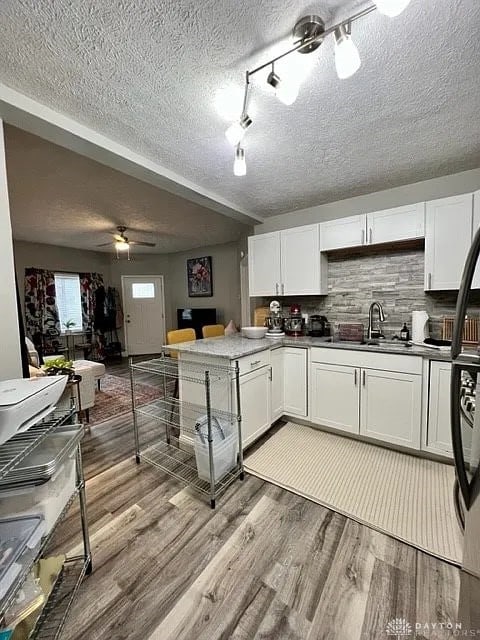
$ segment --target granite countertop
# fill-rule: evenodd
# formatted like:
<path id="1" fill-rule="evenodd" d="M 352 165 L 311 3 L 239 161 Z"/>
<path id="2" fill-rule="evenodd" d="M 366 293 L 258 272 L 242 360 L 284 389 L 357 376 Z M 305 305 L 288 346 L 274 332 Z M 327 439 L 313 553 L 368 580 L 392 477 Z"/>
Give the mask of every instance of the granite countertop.
<path id="1" fill-rule="evenodd" d="M 312 347 L 320 347 L 383 353 L 418 356 L 433 360 L 451 361 L 450 350 L 441 350 L 413 345 L 409 347 L 402 343 L 388 343 L 380 346 L 346 342 L 330 342 L 328 338 L 317 338 L 305 336 L 295 337 L 286 336 L 279 338 L 247 339 L 240 334 L 230 336 L 202 339 L 194 341 L 181 343 L 163 348 L 170 349 L 186 354 L 213 356 L 232 360 L 259 352 L 266 349 L 274 349 L 281 346 Z"/>

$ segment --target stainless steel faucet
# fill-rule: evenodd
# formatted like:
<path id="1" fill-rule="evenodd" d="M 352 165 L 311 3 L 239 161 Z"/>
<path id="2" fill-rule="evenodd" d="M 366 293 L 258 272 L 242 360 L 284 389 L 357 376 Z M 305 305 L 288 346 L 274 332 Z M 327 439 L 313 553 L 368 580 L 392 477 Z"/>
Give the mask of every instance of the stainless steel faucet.
<path id="1" fill-rule="evenodd" d="M 369 314 L 368 331 L 367 337 L 369 341 L 374 338 L 384 337 L 379 328 L 378 330 L 374 331 L 373 326 L 373 312 L 376 307 L 378 310 L 379 318 L 379 322 L 385 322 L 385 316 L 384 311 L 382 306 L 379 302 L 375 301 L 371 303 L 369 310 Z"/>

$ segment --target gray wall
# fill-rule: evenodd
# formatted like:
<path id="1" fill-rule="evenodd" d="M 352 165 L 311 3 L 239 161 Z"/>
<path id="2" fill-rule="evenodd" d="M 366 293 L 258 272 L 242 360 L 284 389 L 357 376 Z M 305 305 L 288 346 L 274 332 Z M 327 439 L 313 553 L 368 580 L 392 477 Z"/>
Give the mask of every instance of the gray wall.
<path id="1" fill-rule="evenodd" d="M 176 309 L 184 307 L 217 307 L 217 322 L 227 324 L 232 318 L 238 326 L 241 320 L 239 254 L 241 243 L 237 242 L 228 243 L 169 255 L 169 293 L 173 319 L 172 326 L 176 326 Z M 188 298 L 186 260 L 193 257 L 212 256 L 213 292 L 213 297 L 203 298 Z"/>
<path id="2" fill-rule="evenodd" d="M 255 226 L 255 234 L 263 233 L 298 226 L 369 212 L 470 192 L 480 189 L 480 168 L 446 176 L 352 198 L 333 202 L 268 218 L 265 223 Z"/>
<path id="3" fill-rule="evenodd" d="M 328 296 L 317 297 L 313 296 L 281 298 L 284 311 L 288 314 L 289 307 L 292 302 L 300 303 L 304 312 L 325 315 L 331 323 L 346 322 L 361 322 L 367 327 L 369 306 L 374 299 L 383 305 L 387 318 L 383 326 L 385 335 L 389 337 L 399 333 L 404 321 L 411 331 L 411 311 L 416 310 L 426 310 L 430 317 L 431 336 L 441 338 L 443 316 L 454 316 L 457 292 L 424 293 L 424 250 L 419 249 L 384 249 L 353 254 L 344 252 L 329 255 L 328 272 Z M 480 291 L 472 294 L 470 311 L 480 314 Z M 263 306 L 269 303 L 270 299 L 256 297 L 254 306 Z"/>

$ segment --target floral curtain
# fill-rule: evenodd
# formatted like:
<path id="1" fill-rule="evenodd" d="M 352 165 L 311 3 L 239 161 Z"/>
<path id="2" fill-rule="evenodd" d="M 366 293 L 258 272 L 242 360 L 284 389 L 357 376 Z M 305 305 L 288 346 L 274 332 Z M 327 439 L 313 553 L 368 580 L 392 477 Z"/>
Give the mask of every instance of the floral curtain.
<path id="1" fill-rule="evenodd" d="M 105 290 L 102 274 L 93 272 L 91 273 L 79 273 L 82 310 L 82 318 L 83 330 L 86 334 L 91 335 L 92 349 L 91 358 L 101 360 L 105 359 L 105 343 L 104 330 L 102 319 L 105 314 Z"/>
<path id="2" fill-rule="evenodd" d="M 25 268 L 25 310 L 26 332 L 40 352 L 54 350 L 59 343 L 60 329 L 59 313 L 56 303 L 55 280 L 53 271 L 34 268 Z"/>

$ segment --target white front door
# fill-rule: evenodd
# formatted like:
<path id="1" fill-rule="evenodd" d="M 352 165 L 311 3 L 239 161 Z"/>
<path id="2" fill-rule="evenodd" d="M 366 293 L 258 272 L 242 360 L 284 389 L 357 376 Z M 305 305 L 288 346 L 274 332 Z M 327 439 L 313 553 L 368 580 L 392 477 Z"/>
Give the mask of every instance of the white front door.
<path id="1" fill-rule="evenodd" d="M 161 352 L 162 345 L 165 344 L 165 312 L 163 276 L 122 276 L 122 285 L 124 312 L 126 350 L 129 356 L 133 355 L 152 354 Z"/>

